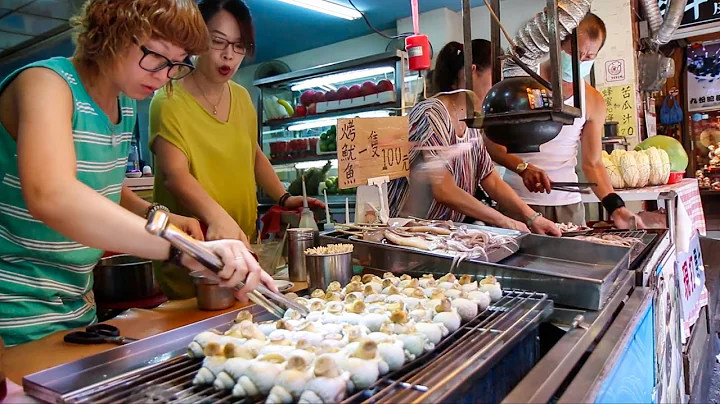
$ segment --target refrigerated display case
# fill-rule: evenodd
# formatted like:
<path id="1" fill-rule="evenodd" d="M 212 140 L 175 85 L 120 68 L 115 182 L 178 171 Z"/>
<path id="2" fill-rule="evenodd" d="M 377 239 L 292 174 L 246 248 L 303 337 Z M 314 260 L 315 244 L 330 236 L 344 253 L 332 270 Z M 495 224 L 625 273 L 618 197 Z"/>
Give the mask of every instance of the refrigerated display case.
<path id="1" fill-rule="evenodd" d="M 720 189 L 720 111 L 708 111 L 691 115 L 689 122 L 690 136 L 692 147 L 691 161 L 696 172 L 696 177 L 700 178 L 699 187 L 706 189 Z"/>
<path id="2" fill-rule="evenodd" d="M 337 119 L 355 117 L 384 117 L 404 114 L 417 102 L 422 89 L 422 77 L 408 70 L 406 52 L 394 51 L 357 59 L 329 64 L 257 80 L 253 83 L 260 91 L 258 103 L 258 142 L 287 187 L 306 170 L 323 167 L 329 160 L 332 165 L 317 189 L 314 185 L 307 189 L 309 196 L 321 195 L 322 188 L 327 188 L 330 205 L 344 203 L 345 197 L 355 193 L 351 190 L 340 190 L 332 184 L 333 177 L 337 178 L 337 147 L 335 129 Z M 260 193 L 259 198 L 262 206 L 265 199 Z"/>

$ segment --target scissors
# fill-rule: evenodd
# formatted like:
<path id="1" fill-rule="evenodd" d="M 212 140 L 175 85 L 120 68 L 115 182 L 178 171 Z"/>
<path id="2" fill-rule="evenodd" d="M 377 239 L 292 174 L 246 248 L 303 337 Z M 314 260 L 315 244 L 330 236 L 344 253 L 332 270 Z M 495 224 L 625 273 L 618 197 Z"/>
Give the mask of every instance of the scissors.
<path id="1" fill-rule="evenodd" d="M 96 324 L 89 326 L 83 331 L 70 332 L 64 336 L 64 342 L 85 345 L 90 345 L 108 343 L 114 343 L 119 345 L 123 345 L 132 342 L 137 341 L 137 339 L 128 338 L 120 335 L 120 331 L 117 327 L 107 324 Z"/>

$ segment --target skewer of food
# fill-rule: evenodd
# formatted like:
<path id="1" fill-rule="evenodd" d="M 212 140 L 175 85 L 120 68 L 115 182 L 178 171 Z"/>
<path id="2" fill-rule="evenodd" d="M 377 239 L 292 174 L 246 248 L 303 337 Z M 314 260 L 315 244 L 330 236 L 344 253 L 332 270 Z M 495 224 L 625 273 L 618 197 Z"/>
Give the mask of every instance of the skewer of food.
<path id="1" fill-rule="evenodd" d="M 574 224 L 570 222 L 566 223 L 556 223 L 556 225 L 562 234 L 563 233 L 570 233 L 583 232 L 591 230 L 591 228 L 585 226 L 579 225 Z"/>
<path id="2" fill-rule="evenodd" d="M 576 239 L 596 243 L 601 244 L 617 246 L 624 247 L 632 247 L 638 243 L 642 243 L 642 239 L 631 237 L 626 237 L 610 233 L 604 234 L 600 233 L 600 234 L 589 235 L 585 236 L 577 236 L 572 238 Z"/>
<path id="3" fill-rule="evenodd" d="M 496 278 L 489 276 L 477 281 L 467 274 L 458 278 L 450 273 L 436 279 L 430 273 L 417 278 L 386 273 L 381 277 L 373 275 L 355 276 L 347 286 L 333 281 L 326 290 L 315 289 L 308 298 L 291 293 L 286 296 L 309 308 L 310 313 L 304 318 L 292 310 L 287 310 L 283 319 L 255 324 L 249 312 L 241 311 L 233 326 L 224 333 L 213 330 L 198 334 L 188 346 L 188 354 L 193 357 L 204 357 L 202 366 L 192 383 L 200 385 L 214 385 L 215 389 L 230 391 L 234 397 L 265 396 L 268 403 L 330 403 L 339 401 L 349 394 L 369 387 L 381 377 L 400 368 L 406 363 L 431 350 L 446 337 L 502 296 L 502 289 Z"/>

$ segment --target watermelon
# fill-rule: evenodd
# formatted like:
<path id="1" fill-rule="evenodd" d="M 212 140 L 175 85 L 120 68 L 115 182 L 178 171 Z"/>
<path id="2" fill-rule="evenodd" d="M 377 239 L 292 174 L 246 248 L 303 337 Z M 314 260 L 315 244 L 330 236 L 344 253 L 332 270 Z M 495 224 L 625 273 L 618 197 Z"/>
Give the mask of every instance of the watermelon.
<path id="1" fill-rule="evenodd" d="M 671 137 L 663 135 L 656 135 L 645 140 L 636 146 L 635 150 L 645 150 L 654 147 L 665 150 L 667 152 L 671 166 L 671 172 L 685 172 L 689 162 L 687 153 L 679 141 Z"/>

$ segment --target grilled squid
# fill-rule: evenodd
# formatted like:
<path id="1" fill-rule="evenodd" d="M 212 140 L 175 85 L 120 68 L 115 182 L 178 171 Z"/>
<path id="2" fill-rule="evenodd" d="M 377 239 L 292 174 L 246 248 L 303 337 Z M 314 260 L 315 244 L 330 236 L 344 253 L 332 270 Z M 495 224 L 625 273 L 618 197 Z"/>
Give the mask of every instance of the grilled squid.
<path id="1" fill-rule="evenodd" d="M 194 358 L 203 358 L 205 348 L 209 343 L 214 342 L 220 345 L 221 347 L 229 343 L 243 343 L 245 339 L 237 338 L 230 336 L 223 335 L 218 331 L 213 330 L 199 333 L 188 346 L 187 351 L 188 356 Z"/>
<path id="2" fill-rule="evenodd" d="M 490 295 L 491 301 L 499 301 L 502 297 L 502 290 L 500 284 L 494 276 L 489 275 L 480 281 L 479 290 L 485 292 L 486 292 Z"/>
<path id="3" fill-rule="evenodd" d="M 267 395 L 275 384 L 275 381 L 284 368 L 285 357 L 277 354 L 270 354 L 259 357 L 252 361 L 246 370 L 245 374 L 239 377 L 233 389 L 232 394 L 235 397 L 244 397 L 262 395 Z"/>
<path id="4" fill-rule="evenodd" d="M 299 400 L 305 389 L 306 384 L 312 379 L 313 375 L 309 368 L 309 363 L 303 356 L 294 355 L 289 358 L 284 370 L 278 376 L 273 387 L 270 391 L 265 403 L 282 404 L 289 404 Z"/>
<path id="5" fill-rule="evenodd" d="M 403 342 L 405 357 L 407 361 L 411 361 L 422 355 L 424 352 L 432 350 L 435 346 L 426 335 L 419 332 L 416 333 L 400 335 L 397 338 Z"/>
<path id="6" fill-rule="evenodd" d="M 301 404 L 317 403 L 322 404 L 332 404 L 340 402 L 345 398 L 347 386 L 351 375 L 347 372 L 342 372 L 339 366 L 330 356 L 322 355 L 316 359 L 313 370 L 314 377 L 306 383 L 305 388 L 298 402 Z"/>
<path id="7" fill-rule="evenodd" d="M 418 333 L 424 335 L 431 344 L 436 345 L 449 333 L 447 329 L 444 324 L 440 323 L 422 322 L 418 322 L 415 326 Z"/>
<path id="8" fill-rule="evenodd" d="M 390 340 L 388 341 L 377 343 L 377 348 L 379 356 L 387 363 L 389 371 L 395 371 L 400 369 L 405 363 L 405 354 L 404 345 L 401 340 L 396 340 L 394 341 Z"/>
<path id="9" fill-rule="evenodd" d="M 257 351 L 244 346 L 225 346 L 225 353 L 227 360 L 224 364 L 222 372 L 217 375 L 213 384 L 217 390 L 232 390 L 237 381 L 247 370 L 252 361 L 257 355 Z"/>
<path id="10" fill-rule="evenodd" d="M 385 374 L 388 370 L 388 366 L 378 354 L 377 343 L 369 339 L 365 339 L 359 343 L 358 348 L 347 358 L 341 363 L 341 368 L 350 373 L 350 381 L 348 385 L 350 391 L 357 391 L 367 388 L 377 380 L 381 374 Z"/>
<path id="11" fill-rule="evenodd" d="M 225 362 L 228 360 L 223 354 L 223 348 L 218 343 L 210 342 L 205 348 L 204 352 L 205 356 L 201 369 L 197 373 L 193 380 L 193 384 L 198 385 L 213 384 L 217 375 L 223 371 Z"/>
<path id="12" fill-rule="evenodd" d="M 481 311 L 487 309 L 491 303 L 491 299 L 489 293 L 478 290 L 468 293 L 468 299 L 476 303 Z"/>
<path id="13" fill-rule="evenodd" d="M 458 313 L 453 307 L 449 299 L 443 299 L 441 303 L 435 309 L 436 313 L 433 318 L 433 323 L 442 323 L 447 329 L 451 333 L 456 331 L 460 327 L 461 321 L 461 317 Z"/>
<path id="14" fill-rule="evenodd" d="M 478 304 L 463 298 L 454 299 L 451 303 L 453 308 L 456 310 L 460 317 L 463 322 L 467 322 L 471 320 L 477 316 L 478 312 Z"/>
<path id="15" fill-rule="evenodd" d="M 390 321 L 388 314 L 374 313 L 368 313 L 363 316 L 361 324 L 365 326 L 370 330 L 374 332 L 380 331 L 382 325 Z"/>

